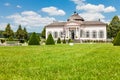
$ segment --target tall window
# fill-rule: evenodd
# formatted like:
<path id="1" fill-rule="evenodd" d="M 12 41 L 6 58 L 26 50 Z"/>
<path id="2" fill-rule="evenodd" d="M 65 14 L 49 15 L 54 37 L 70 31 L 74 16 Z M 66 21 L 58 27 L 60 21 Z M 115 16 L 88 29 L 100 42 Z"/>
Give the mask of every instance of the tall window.
<path id="1" fill-rule="evenodd" d="M 84 34 L 83 30 L 80 30 L 80 37 L 83 37 L 83 32 Z"/>
<path id="2" fill-rule="evenodd" d="M 54 32 L 54 38 L 58 38 L 58 32 Z"/>
<path id="3" fill-rule="evenodd" d="M 59 34 L 59 37 L 62 38 L 63 38 L 63 34 L 62 30 Z"/>
<path id="4" fill-rule="evenodd" d="M 89 38 L 90 36 L 90 32 L 88 30 L 86 33 L 86 38 Z"/>
<path id="5" fill-rule="evenodd" d="M 99 33 L 99 38 L 103 38 L 104 37 L 104 33 L 105 32 L 101 31 Z"/>
<path id="6" fill-rule="evenodd" d="M 93 31 L 93 38 L 97 38 L 97 32 L 95 31 Z"/>

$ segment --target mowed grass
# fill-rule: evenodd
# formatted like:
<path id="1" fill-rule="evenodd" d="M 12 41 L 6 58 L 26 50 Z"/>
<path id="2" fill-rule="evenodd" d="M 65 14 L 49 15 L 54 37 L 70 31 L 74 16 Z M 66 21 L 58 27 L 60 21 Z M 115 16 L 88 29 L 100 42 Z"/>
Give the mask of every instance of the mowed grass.
<path id="1" fill-rule="evenodd" d="M 10 47 L 0 47 L 0 80 L 120 80 L 120 47 L 115 47 L 111 44 L 76 44 L 73 46 L 65 45 L 45 46 L 30 46 L 24 47 L 26 46 Z"/>

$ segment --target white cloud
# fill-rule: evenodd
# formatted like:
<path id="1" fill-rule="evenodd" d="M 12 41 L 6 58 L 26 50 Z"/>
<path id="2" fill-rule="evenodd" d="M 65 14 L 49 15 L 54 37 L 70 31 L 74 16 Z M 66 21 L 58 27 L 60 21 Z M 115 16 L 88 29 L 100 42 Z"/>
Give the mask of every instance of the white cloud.
<path id="1" fill-rule="evenodd" d="M 89 12 L 106 12 L 104 13 L 111 12 L 115 12 L 117 10 L 112 6 L 106 7 L 102 4 L 97 5 L 89 4 L 87 4 L 85 5 L 80 6 L 79 4 L 76 8 L 78 10 L 83 10 Z"/>
<path id="2" fill-rule="evenodd" d="M 86 0 L 70 0 L 73 1 L 75 4 L 80 5 L 84 5 Z"/>
<path id="3" fill-rule="evenodd" d="M 48 7 L 46 7 L 41 9 L 41 11 L 48 13 L 50 16 L 64 16 L 66 14 L 65 11 L 62 10 L 52 6 Z"/>
<path id="4" fill-rule="evenodd" d="M 10 6 L 12 4 L 8 3 L 5 3 L 4 6 Z"/>
<path id="5" fill-rule="evenodd" d="M 43 17 L 39 14 L 33 11 L 23 11 L 25 12 L 18 13 L 8 16 L 7 17 L 7 18 L 12 20 L 15 24 L 19 25 L 20 24 L 24 26 L 37 27 L 43 26 L 48 24 L 55 20 L 55 18 L 51 17 Z"/>
<path id="6" fill-rule="evenodd" d="M 106 8 L 105 7 L 104 12 L 115 12 L 116 11 L 115 7 L 111 6 L 110 6 Z"/>
<path id="7" fill-rule="evenodd" d="M 23 8 L 19 5 L 15 6 L 18 8 Z"/>
<path id="8" fill-rule="evenodd" d="M 82 16 L 85 20 L 90 21 L 95 21 L 101 19 L 102 19 L 102 20 L 106 17 L 104 16 L 100 13 L 96 13 L 88 12 L 84 12 L 78 15 Z"/>
<path id="9" fill-rule="evenodd" d="M 85 20 L 89 20 L 88 21 L 101 19 L 103 21 L 107 22 L 105 19 L 104 13 L 116 12 L 114 11 L 116 11 L 115 7 L 111 6 L 106 7 L 105 5 L 101 4 L 96 5 L 92 4 L 86 2 L 86 0 L 70 0 L 73 1 L 76 5 L 76 10 L 80 10 L 84 12 L 80 13 L 80 16 L 84 18 Z"/>

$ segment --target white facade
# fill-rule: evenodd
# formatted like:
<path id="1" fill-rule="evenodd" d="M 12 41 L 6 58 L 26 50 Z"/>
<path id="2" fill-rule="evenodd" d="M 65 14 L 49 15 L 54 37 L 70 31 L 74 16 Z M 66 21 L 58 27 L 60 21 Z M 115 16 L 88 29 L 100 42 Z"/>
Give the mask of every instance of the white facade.
<path id="1" fill-rule="evenodd" d="M 67 39 L 79 40 L 83 41 L 84 40 L 101 40 L 106 41 L 107 37 L 106 26 L 107 25 L 99 21 L 93 21 L 95 22 L 91 21 L 87 22 L 83 21 L 69 21 L 62 23 L 58 22 L 50 24 L 51 25 L 46 26 L 46 40 L 48 36 L 50 33 L 51 33 L 55 41 L 56 40 L 59 38 L 69 40 Z"/>

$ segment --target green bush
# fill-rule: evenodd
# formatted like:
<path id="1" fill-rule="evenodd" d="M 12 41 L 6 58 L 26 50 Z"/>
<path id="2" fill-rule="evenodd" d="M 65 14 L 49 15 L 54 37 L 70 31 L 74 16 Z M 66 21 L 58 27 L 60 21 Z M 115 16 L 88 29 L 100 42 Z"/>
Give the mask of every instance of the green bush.
<path id="1" fill-rule="evenodd" d="M 65 39 L 62 41 L 64 45 L 65 43 L 66 45 L 66 40 Z"/>
<path id="2" fill-rule="evenodd" d="M 13 37 L 11 36 L 6 40 L 9 41 L 14 41 Z"/>
<path id="3" fill-rule="evenodd" d="M 29 43 L 27 44 L 32 45 L 40 45 L 38 37 L 34 31 L 29 40 Z"/>
<path id="4" fill-rule="evenodd" d="M 113 45 L 116 46 L 120 46 L 120 30 L 117 34 L 118 35 L 114 38 Z"/>
<path id="5" fill-rule="evenodd" d="M 57 43 L 60 44 L 61 44 L 61 40 L 62 39 L 58 38 Z"/>
<path id="6" fill-rule="evenodd" d="M 73 42 L 73 40 L 71 39 L 69 39 L 68 42 L 69 43 Z"/>
<path id="7" fill-rule="evenodd" d="M 52 34 L 49 34 L 47 40 L 46 41 L 46 45 L 55 45 L 55 42 L 52 36 Z"/>

